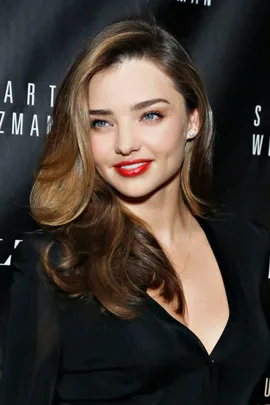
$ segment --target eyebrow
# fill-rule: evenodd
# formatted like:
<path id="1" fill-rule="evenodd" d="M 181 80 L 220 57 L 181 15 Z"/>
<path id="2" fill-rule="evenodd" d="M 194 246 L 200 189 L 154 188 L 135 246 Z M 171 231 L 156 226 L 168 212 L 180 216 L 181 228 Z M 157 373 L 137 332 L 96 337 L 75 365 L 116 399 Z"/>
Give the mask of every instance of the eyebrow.
<path id="1" fill-rule="evenodd" d="M 162 102 L 165 103 L 170 104 L 168 100 L 161 98 L 154 98 L 156 99 L 152 99 L 140 102 L 135 104 L 130 107 L 130 111 L 137 111 L 150 106 L 154 104 Z M 89 114 L 94 115 L 113 115 L 113 114 L 112 110 L 106 109 L 99 109 L 95 110 L 89 110 Z"/>

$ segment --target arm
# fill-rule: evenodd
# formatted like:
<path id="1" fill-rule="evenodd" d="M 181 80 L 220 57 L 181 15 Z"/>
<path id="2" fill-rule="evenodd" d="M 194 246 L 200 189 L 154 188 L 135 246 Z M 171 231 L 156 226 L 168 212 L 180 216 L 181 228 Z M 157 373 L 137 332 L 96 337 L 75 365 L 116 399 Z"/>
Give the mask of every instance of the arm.
<path id="1" fill-rule="evenodd" d="M 60 341 L 57 312 L 52 290 L 42 275 L 39 250 L 32 237 L 22 243 L 13 263 L 14 278 L 11 290 L 10 305 L 5 352 L 5 362 L 3 374 L 3 404 L 8 405 L 51 405 L 53 400 L 60 356 Z"/>

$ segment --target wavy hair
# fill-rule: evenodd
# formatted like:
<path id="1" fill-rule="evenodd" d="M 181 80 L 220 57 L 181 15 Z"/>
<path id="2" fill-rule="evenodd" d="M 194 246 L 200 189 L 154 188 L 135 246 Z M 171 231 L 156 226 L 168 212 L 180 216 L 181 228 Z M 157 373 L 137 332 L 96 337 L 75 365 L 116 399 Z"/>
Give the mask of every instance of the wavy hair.
<path id="1" fill-rule="evenodd" d="M 197 108 L 199 113 L 200 125 L 198 134 L 193 140 L 186 142 L 185 154 L 181 170 L 181 190 L 185 203 L 193 215 L 204 216 L 211 212 L 210 196 L 211 192 L 213 137 L 211 110 L 204 87 L 190 57 L 176 39 L 156 23 L 136 19 L 117 22 L 107 27 L 85 45 L 72 65 L 59 91 L 54 108 L 51 130 L 47 137 L 45 147 L 30 198 L 32 215 L 43 228 L 54 233 L 59 246 L 60 260 L 56 263 L 50 261 L 52 244 L 47 247 L 43 259 L 47 274 L 61 290 L 72 296 L 81 297 L 92 297 L 98 301 L 102 307 L 119 317 L 126 319 L 132 318 L 138 314 L 140 306 L 146 297 L 146 292 L 148 288 L 160 291 L 161 297 L 167 302 L 177 299 L 178 304 L 177 313 L 183 315 L 185 311 L 185 300 L 181 283 L 172 265 L 146 223 L 126 209 L 117 197 L 115 191 L 97 172 L 88 142 L 89 133 L 88 91 L 91 78 L 97 73 L 108 69 L 127 60 L 144 58 L 153 62 L 173 81 L 175 87 L 184 98 L 188 113 Z"/>

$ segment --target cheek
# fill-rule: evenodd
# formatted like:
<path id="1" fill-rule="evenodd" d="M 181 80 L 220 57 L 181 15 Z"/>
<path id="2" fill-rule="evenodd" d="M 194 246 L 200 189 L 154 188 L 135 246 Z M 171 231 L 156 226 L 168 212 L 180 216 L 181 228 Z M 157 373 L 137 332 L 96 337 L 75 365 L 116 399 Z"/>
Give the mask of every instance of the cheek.
<path id="1" fill-rule="evenodd" d="M 101 164 L 107 160 L 110 155 L 110 150 L 111 150 L 109 142 L 101 136 L 95 136 L 95 135 L 90 137 L 90 149 L 91 149 L 94 160 L 97 165 Z"/>
<path id="2" fill-rule="evenodd" d="M 155 129 L 153 135 L 148 138 L 148 142 L 149 148 L 151 148 L 158 154 L 168 156 L 178 155 L 181 154 L 181 151 L 184 150 L 185 140 L 183 133 L 183 125 L 179 125 L 179 123 L 172 122 L 169 126 L 168 124 Z"/>

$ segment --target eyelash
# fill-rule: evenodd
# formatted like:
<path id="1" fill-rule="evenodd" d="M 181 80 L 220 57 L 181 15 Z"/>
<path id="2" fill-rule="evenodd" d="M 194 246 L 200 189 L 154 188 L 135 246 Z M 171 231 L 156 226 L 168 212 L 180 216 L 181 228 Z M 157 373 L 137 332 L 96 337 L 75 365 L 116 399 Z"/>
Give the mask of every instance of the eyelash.
<path id="1" fill-rule="evenodd" d="M 150 122 L 155 122 L 160 121 L 163 117 L 164 119 L 164 114 L 160 113 L 160 112 L 155 110 L 151 110 L 151 111 L 146 112 L 142 115 L 140 119 L 142 119 L 146 117 L 147 116 L 152 114 L 157 116 L 157 118 L 149 121 Z M 95 119 L 90 123 L 90 127 L 95 130 L 102 130 L 100 129 L 107 127 L 96 127 L 95 124 L 100 122 L 104 123 L 108 123 L 107 122 L 106 120 L 99 119 Z"/>
<path id="2" fill-rule="evenodd" d="M 143 118 L 148 115 L 151 115 L 152 114 L 157 116 L 158 118 L 150 121 L 160 121 L 164 116 L 164 114 L 163 114 L 158 111 L 152 110 L 153 111 L 149 111 L 143 114 L 142 117 Z"/>

